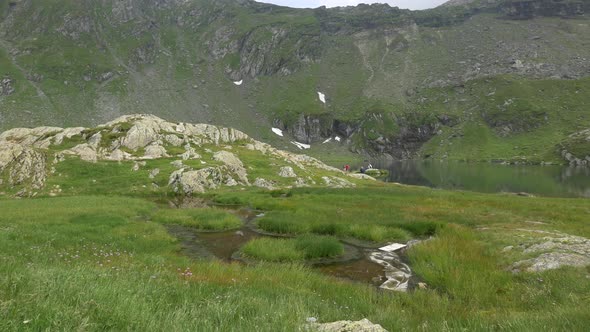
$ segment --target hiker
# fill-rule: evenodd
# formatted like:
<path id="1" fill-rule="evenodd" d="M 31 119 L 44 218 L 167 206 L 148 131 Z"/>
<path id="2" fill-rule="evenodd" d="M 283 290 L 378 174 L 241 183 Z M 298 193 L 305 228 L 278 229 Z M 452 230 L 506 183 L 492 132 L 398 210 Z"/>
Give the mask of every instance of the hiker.
<path id="1" fill-rule="evenodd" d="M 366 169 L 363 165 L 360 170 L 361 175 L 362 174 L 365 174 L 366 170 Z"/>
<path id="2" fill-rule="evenodd" d="M 350 167 L 347 163 L 347 166 L 346 164 L 344 168 L 345 172 L 349 172 L 350 168 Z"/>

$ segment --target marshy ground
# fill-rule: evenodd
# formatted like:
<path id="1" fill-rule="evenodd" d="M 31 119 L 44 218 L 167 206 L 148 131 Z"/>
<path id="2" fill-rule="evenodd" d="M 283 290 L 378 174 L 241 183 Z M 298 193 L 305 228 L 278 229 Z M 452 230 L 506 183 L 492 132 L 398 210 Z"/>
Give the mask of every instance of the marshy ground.
<path id="1" fill-rule="evenodd" d="M 386 242 L 433 238 L 409 249 L 407 255 L 412 269 L 428 287 L 407 293 L 385 292 L 372 285 L 329 276 L 297 260 L 286 263 L 261 262 L 251 265 L 213 260 L 192 259 L 181 253 L 181 242 L 166 229 L 174 224 L 205 230 L 239 230 L 242 221 L 233 214 L 217 208 L 172 209 L 162 204 L 164 197 L 86 196 L 0 200 L 0 329 L 5 330 L 73 329 L 94 330 L 156 330 L 169 329 L 290 331 L 299 329 L 309 317 L 317 317 L 320 322 L 367 318 L 391 330 L 490 330 L 584 330 L 589 323 L 590 270 L 588 266 L 568 266 L 536 272 L 528 270 L 526 264 L 515 274 L 514 264 L 554 250 L 568 255 L 567 248 L 545 247 L 540 251 L 527 251 L 531 246 L 548 242 L 542 232 L 557 232 L 587 239 L 590 235 L 590 206 L 585 199 L 563 199 L 468 193 L 375 183 L 354 189 L 330 189 L 304 188 L 284 191 L 280 194 L 262 190 L 216 191 L 202 197 L 208 201 L 237 205 L 266 212 L 256 222 L 256 227 L 267 232 L 297 237 L 315 235 L 377 246 Z"/>

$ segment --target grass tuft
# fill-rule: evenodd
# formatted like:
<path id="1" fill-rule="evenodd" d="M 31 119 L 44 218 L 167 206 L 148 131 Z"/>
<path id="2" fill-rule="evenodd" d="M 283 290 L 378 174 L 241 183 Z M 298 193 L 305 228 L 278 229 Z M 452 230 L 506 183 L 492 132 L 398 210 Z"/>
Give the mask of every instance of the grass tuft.
<path id="1" fill-rule="evenodd" d="M 186 226 L 202 230 L 218 231 L 223 230 L 227 230 L 239 228 L 242 224 L 241 220 L 236 216 L 228 212 L 222 210 L 211 208 L 203 208 L 199 209 L 166 209 L 160 210 L 154 214 L 153 219 L 156 222 L 163 224 L 174 224 Z"/>

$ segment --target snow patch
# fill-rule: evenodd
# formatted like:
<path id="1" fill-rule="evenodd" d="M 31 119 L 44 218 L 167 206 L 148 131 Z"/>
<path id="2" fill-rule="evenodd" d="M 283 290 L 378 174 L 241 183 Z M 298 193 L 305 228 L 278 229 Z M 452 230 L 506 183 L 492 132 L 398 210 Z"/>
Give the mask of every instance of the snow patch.
<path id="1" fill-rule="evenodd" d="M 284 135 L 283 136 L 283 131 L 280 129 L 276 128 L 272 128 L 272 131 L 277 135 L 283 137 Z"/>
<path id="2" fill-rule="evenodd" d="M 317 91 L 319 99 L 322 103 L 326 104 L 325 94 L 321 92 L 318 91 L 318 93 Z"/>
<path id="3" fill-rule="evenodd" d="M 336 138 L 335 136 L 335 140 L 338 142 L 341 142 L 341 138 L 337 136 Z"/>
<path id="4" fill-rule="evenodd" d="M 243 84 L 243 80 L 239 80 L 241 81 L 234 81 L 233 83 L 237 86 L 241 86 Z"/>
<path id="5" fill-rule="evenodd" d="M 323 144 L 324 144 L 328 143 L 332 141 L 332 138 L 329 138 L 322 143 Z"/>
<path id="6" fill-rule="evenodd" d="M 291 141 L 291 143 L 298 147 L 298 148 L 302 150 L 305 149 L 310 149 L 311 147 L 311 145 L 306 144 L 294 141 Z"/>

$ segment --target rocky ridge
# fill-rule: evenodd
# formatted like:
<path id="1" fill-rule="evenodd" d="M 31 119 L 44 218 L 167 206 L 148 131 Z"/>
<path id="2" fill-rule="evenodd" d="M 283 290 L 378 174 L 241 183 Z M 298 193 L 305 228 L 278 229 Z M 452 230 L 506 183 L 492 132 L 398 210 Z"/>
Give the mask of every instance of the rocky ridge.
<path id="1" fill-rule="evenodd" d="M 5 174 L 7 186 L 24 188 L 18 195 L 31 195 L 43 188 L 47 178 L 56 172 L 55 166 L 74 157 L 90 163 L 107 162 L 133 162 L 132 171 L 137 171 L 146 165 L 147 160 L 170 159 L 175 170 L 169 176 L 168 185 L 174 192 L 190 195 L 221 187 L 254 186 L 270 189 L 282 188 L 288 186 L 304 186 L 317 184 L 313 178 L 315 172 L 322 171 L 321 185 L 340 188 L 354 186 L 354 177 L 347 179 L 345 173 L 310 157 L 279 150 L 267 144 L 255 140 L 238 130 L 205 124 L 172 123 L 152 115 L 127 115 L 94 128 L 77 127 L 73 128 L 41 127 L 32 129 L 20 128 L 9 130 L 0 134 L 0 174 Z M 256 152 L 259 158 L 270 159 L 292 166 L 277 167 L 270 176 L 278 179 L 250 178 L 248 172 L 250 166 L 245 164 L 234 150 L 236 146 L 241 150 Z M 149 172 L 150 180 L 160 175 L 161 169 L 157 168 Z M 184 165 L 189 161 L 200 161 L 199 167 Z M 206 162 L 204 155 L 211 155 Z M 299 177 L 294 168 L 298 169 Z"/>

